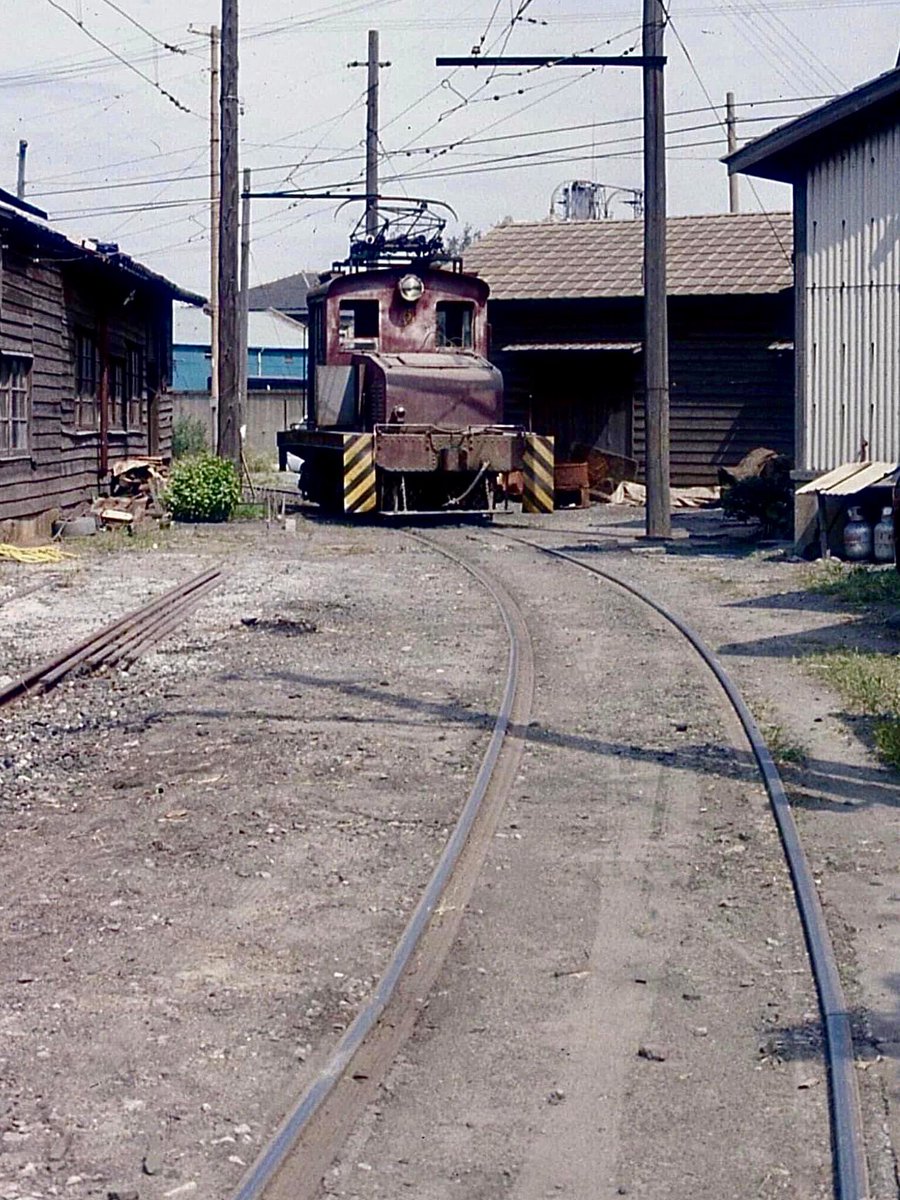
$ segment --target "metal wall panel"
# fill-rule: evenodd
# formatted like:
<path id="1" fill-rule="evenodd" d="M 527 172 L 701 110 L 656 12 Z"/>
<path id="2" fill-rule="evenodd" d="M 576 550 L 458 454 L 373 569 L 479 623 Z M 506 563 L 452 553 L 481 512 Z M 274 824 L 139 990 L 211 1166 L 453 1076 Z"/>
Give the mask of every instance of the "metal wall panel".
<path id="1" fill-rule="evenodd" d="M 900 461 L 900 161 L 900 124 L 879 132 L 817 164 L 807 176 L 807 256 L 804 289 L 806 358 L 804 397 L 804 423 L 800 467 L 820 471 L 861 458 Z"/>

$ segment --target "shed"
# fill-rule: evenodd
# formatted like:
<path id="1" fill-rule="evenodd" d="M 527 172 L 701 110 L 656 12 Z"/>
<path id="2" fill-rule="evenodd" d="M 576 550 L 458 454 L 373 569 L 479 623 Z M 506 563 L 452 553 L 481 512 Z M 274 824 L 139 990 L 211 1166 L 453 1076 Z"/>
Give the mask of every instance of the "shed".
<path id="1" fill-rule="evenodd" d="M 492 359 L 505 374 L 507 418 L 556 436 L 558 458 L 567 457 L 576 445 L 644 459 L 644 423 L 641 362 L 643 311 L 643 233 L 641 221 L 549 221 L 510 224 L 492 229 L 465 252 L 465 269 L 477 271 L 491 286 Z M 682 486 L 716 483 L 718 466 L 736 464 L 748 450 L 761 445 L 790 454 L 793 438 L 793 312 L 790 215 L 781 213 L 673 217 L 668 220 L 668 280 L 670 335 L 671 459 L 673 482 Z"/>
<path id="2" fill-rule="evenodd" d="M 21 523 L 48 524 L 51 513 L 72 510 L 105 489 L 115 460 L 145 455 L 168 457 L 171 440 L 171 331 L 173 298 L 202 304 L 202 298 L 183 289 L 120 252 L 116 245 L 72 238 L 53 228 L 42 211 L 0 190 L 0 535 L 9 536 Z"/>
<path id="3" fill-rule="evenodd" d="M 896 462 L 900 459 L 900 147 L 900 67 L 886 73 L 751 142 L 726 159 L 730 173 L 743 173 L 792 184 L 794 201 L 794 240 L 796 255 L 796 466 L 802 480 L 849 462 L 874 459 Z"/>

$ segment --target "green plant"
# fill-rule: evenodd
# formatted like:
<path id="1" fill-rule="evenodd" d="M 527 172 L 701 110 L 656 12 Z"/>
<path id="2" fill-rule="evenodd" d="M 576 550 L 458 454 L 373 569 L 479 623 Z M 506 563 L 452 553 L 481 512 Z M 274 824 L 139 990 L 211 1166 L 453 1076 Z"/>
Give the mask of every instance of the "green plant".
<path id="1" fill-rule="evenodd" d="M 860 565 L 849 566 L 833 560 L 825 560 L 811 573 L 809 585 L 811 590 L 817 593 L 834 597 L 853 606 L 864 606 L 883 603 L 900 603 L 900 574 L 896 570 Z"/>
<path id="2" fill-rule="evenodd" d="M 172 456 L 176 459 L 203 454 L 207 452 L 208 446 L 208 436 L 206 423 L 199 417 L 188 415 L 182 415 L 175 419 L 172 429 Z"/>
<path id="3" fill-rule="evenodd" d="M 209 455 L 199 455 L 183 459 L 174 465 L 164 497 L 164 502 L 174 518 L 183 521 L 204 522 L 230 520 L 241 498 L 241 488 L 237 473 L 232 462 Z"/>
<path id="4" fill-rule="evenodd" d="M 820 674 L 833 686 L 852 709 L 864 716 L 877 719 L 871 727 L 876 749 L 883 761 L 900 769 L 900 655 L 877 652 L 839 651 L 817 656 L 810 660 L 810 666 Z"/>

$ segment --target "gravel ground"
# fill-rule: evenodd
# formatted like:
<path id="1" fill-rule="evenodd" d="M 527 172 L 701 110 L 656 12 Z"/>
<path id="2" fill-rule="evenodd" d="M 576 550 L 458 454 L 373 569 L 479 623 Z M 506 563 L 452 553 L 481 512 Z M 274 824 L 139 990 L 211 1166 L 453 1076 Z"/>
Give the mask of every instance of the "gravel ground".
<path id="1" fill-rule="evenodd" d="M 153 548 L 101 553 L 89 546 L 74 564 L 38 569 L 0 565 L 1 674 L 13 675 L 174 583 L 226 558 L 230 576 L 182 630 L 127 672 L 76 680 L 0 716 L 0 937 L 0 1197 L 226 1195 L 376 980 L 475 773 L 505 669 L 505 637 L 489 600 L 457 568 L 393 530 L 300 521 L 297 537 L 258 525 L 170 532 Z M 814 1003 L 776 836 L 744 754 L 720 749 L 734 734 L 683 646 L 632 603 L 480 531 L 440 533 L 504 579 L 532 611 L 540 706 L 521 781 L 458 944 L 421 1027 L 326 1186 L 342 1196 L 455 1195 L 827 1196 L 826 1103 Z M 633 510 L 560 513 L 534 526 L 549 543 L 576 546 L 647 586 L 695 623 L 726 660 L 753 703 L 808 749 L 808 767 L 788 777 L 857 1013 L 875 1200 L 896 1195 L 898 986 L 896 779 L 875 765 L 835 712 L 836 702 L 793 661 L 821 641 L 880 637 L 801 589 L 804 568 L 766 553 L 725 554 L 707 516 L 685 518 L 694 536 L 660 554 L 643 552 Z"/>

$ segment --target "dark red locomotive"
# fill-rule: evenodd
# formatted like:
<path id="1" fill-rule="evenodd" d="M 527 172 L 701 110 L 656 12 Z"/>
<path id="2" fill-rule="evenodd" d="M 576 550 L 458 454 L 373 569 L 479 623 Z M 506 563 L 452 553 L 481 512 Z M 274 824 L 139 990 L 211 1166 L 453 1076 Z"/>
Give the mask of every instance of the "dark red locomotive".
<path id="1" fill-rule="evenodd" d="M 308 297 L 310 319 L 308 416 L 306 426 L 280 432 L 277 439 L 283 469 L 289 451 L 303 460 L 299 486 L 306 497 L 330 509 L 350 513 L 408 513 L 492 510 L 497 477 L 523 472 L 526 506 L 537 512 L 552 509 L 553 473 L 552 441 L 503 424 L 502 376 L 488 361 L 487 284 L 461 271 L 457 262 L 442 267 L 426 256 L 398 262 L 359 264 L 352 259 L 329 275 Z M 369 259 L 378 257 L 378 247 L 366 253 Z"/>

